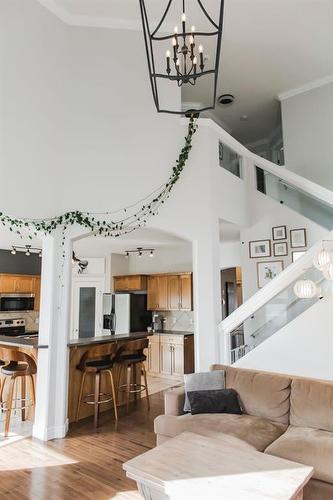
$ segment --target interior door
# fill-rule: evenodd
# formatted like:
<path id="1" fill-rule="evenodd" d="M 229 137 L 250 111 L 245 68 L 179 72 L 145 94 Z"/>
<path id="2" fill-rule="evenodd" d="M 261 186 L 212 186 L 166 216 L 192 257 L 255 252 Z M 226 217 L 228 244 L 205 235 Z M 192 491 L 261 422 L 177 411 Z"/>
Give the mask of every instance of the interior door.
<path id="1" fill-rule="evenodd" d="M 85 338 L 102 335 L 103 303 L 102 299 L 104 284 L 104 280 L 92 281 L 92 280 L 83 279 L 73 281 L 72 308 L 72 338 Z"/>

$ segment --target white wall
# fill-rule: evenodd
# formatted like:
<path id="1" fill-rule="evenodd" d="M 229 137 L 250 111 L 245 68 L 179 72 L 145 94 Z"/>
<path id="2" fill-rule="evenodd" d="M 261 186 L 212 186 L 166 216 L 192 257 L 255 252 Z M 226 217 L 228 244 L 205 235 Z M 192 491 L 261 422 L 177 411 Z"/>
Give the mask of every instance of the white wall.
<path id="1" fill-rule="evenodd" d="M 148 254 L 144 254 L 140 259 L 136 256 L 132 256 L 128 259 L 129 265 L 129 270 L 130 274 L 147 274 L 175 272 L 184 272 L 193 270 L 192 259 L 192 244 L 186 244 L 184 245 L 180 245 L 157 248 L 152 259 Z"/>
<path id="2" fill-rule="evenodd" d="M 220 268 L 223 269 L 235 267 L 242 266 L 241 249 L 241 245 L 240 241 L 234 242 L 224 242 L 222 241 L 220 245 Z"/>
<path id="3" fill-rule="evenodd" d="M 314 305 L 252 351 L 235 363 L 235 366 L 289 374 L 294 375 L 333 380 L 333 317 L 332 313 L 333 303 L 333 297 L 327 297 Z"/>
<path id="4" fill-rule="evenodd" d="M 283 100 L 281 104 L 285 159 L 286 167 L 329 189 L 333 189 L 333 176 L 332 169 L 333 165 L 332 152 L 333 118 L 333 83 L 325 85 Z"/>
<path id="5" fill-rule="evenodd" d="M 72 209 L 93 210 L 100 211 L 120 208 L 146 195 L 166 180 L 183 140 L 183 129 L 176 117 L 156 114 L 151 93 L 142 32 L 73 27 L 64 24 L 34 0 L 2 0 L 0 8 L 0 175 L 1 209 L 18 216 L 44 216 Z M 11 196 L 15 189 L 16 197 Z"/>

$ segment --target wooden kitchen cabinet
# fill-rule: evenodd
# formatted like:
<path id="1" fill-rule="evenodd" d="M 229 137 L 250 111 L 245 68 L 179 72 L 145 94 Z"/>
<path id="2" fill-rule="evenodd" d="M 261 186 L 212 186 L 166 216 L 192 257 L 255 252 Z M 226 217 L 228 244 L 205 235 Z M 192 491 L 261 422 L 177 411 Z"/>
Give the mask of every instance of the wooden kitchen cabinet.
<path id="1" fill-rule="evenodd" d="M 150 311 L 163 311 L 168 310 L 168 275 L 154 275 L 148 277 L 147 292 L 147 309 Z"/>
<path id="2" fill-rule="evenodd" d="M 114 291 L 118 292 L 129 291 L 127 292 L 136 291 L 143 291 L 147 290 L 147 275 L 129 275 L 125 276 L 114 276 Z"/>
<path id="3" fill-rule="evenodd" d="M 149 337 L 149 343 L 148 348 L 146 354 L 147 358 L 146 363 L 146 369 L 149 373 L 154 374 L 160 374 L 160 340 L 159 335 L 154 335 Z"/>
<path id="4" fill-rule="evenodd" d="M 158 336 L 159 338 L 160 367 L 159 372 L 161 376 L 169 377 L 182 378 L 185 373 L 194 373 L 194 336 L 190 334 L 186 335 L 168 334 L 162 334 L 158 335 L 154 335 L 154 338 Z"/>
<path id="5" fill-rule="evenodd" d="M 178 275 L 169 275 L 167 279 L 168 279 L 168 310 L 173 311 L 177 310 L 176 311 L 180 309 L 180 280 Z"/>
<path id="6" fill-rule="evenodd" d="M 41 283 L 41 278 L 40 276 L 36 276 L 34 277 L 33 288 L 33 293 L 35 294 L 34 309 L 35 311 L 39 311 L 40 309 L 40 303 Z"/>
<path id="7" fill-rule="evenodd" d="M 174 274 L 170 274 L 152 275 L 148 277 L 148 285 L 147 289 L 148 295 L 148 310 L 153 311 L 191 311 L 193 302 L 192 299 L 192 273 L 176 273 Z"/>
<path id="8" fill-rule="evenodd" d="M 40 304 L 40 297 L 41 277 L 38 275 L 28 275 L 6 274 L 0 274 L 0 293 L 30 293 L 35 294 L 35 305 L 34 310 L 39 312 Z"/>
<path id="9" fill-rule="evenodd" d="M 192 281 L 192 274 L 183 274 L 179 276 L 180 287 L 180 310 L 187 311 L 191 311 L 193 308 L 193 304 Z"/>

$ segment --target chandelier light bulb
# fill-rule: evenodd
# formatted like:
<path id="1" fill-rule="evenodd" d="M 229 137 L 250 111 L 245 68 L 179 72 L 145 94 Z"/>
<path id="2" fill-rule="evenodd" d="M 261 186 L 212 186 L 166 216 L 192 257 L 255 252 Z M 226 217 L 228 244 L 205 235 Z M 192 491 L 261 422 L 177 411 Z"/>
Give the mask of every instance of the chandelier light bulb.
<path id="1" fill-rule="evenodd" d="M 142 255 L 142 251 L 139 251 L 138 257 L 141 258 L 143 254 Z"/>
<path id="2" fill-rule="evenodd" d="M 171 57 L 171 53 L 170 50 L 167 50 L 166 53 L 166 57 L 169 58 Z"/>
<path id="3" fill-rule="evenodd" d="M 173 47 L 176 47 L 177 43 L 177 41 L 175 37 L 173 37 L 172 42 Z"/>
<path id="4" fill-rule="evenodd" d="M 333 263 L 333 253 L 329 251 L 325 250 L 321 250 L 315 257 L 313 261 L 313 264 L 317 269 L 322 270 L 327 266 L 332 263 Z"/>
<path id="5" fill-rule="evenodd" d="M 318 294 L 318 288 L 316 284 L 311 280 L 300 280 L 295 283 L 294 288 L 294 292 L 297 297 L 303 299 L 310 299 L 316 297 Z"/>
<path id="6" fill-rule="evenodd" d="M 16 255 L 16 250 L 14 246 L 11 252 L 12 255 Z"/>
<path id="7" fill-rule="evenodd" d="M 184 13 L 182 13 L 181 19 L 182 23 L 185 23 L 186 21 L 186 14 Z"/>
<path id="8" fill-rule="evenodd" d="M 125 257 L 127 260 L 129 257 L 129 252 L 126 252 Z"/>
<path id="9" fill-rule="evenodd" d="M 42 252 L 43 251 L 39 252 L 39 255 L 38 253 L 39 258 L 42 258 Z"/>
<path id="10" fill-rule="evenodd" d="M 152 249 L 150 252 L 150 257 L 153 258 L 154 256 L 154 252 Z"/>
<path id="11" fill-rule="evenodd" d="M 31 255 L 29 250 L 28 249 L 25 253 L 26 256 L 30 256 Z"/>
<path id="12" fill-rule="evenodd" d="M 203 45 L 200 44 L 199 47 L 199 53 L 202 54 L 203 52 Z"/>
<path id="13" fill-rule="evenodd" d="M 193 65 L 197 65 L 197 58 L 196 55 L 193 59 Z"/>
<path id="14" fill-rule="evenodd" d="M 191 35 L 189 39 L 190 41 L 190 45 L 194 45 L 194 37 Z"/>
<path id="15" fill-rule="evenodd" d="M 194 33 L 195 31 L 195 26 L 192 25 L 191 28 L 191 32 Z"/>
<path id="16" fill-rule="evenodd" d="M 178 32 L 178 26 L 175 26 L 174 31 L 174 32 L 177 36 Z"/>

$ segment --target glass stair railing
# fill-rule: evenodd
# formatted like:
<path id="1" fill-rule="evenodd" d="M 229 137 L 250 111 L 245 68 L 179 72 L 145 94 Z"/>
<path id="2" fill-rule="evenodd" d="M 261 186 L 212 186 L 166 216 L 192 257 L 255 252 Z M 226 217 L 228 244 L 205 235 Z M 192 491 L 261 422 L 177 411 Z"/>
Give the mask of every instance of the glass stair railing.
<path id="1" fill-rule="evenodd" d="M 304 312 L 319 300 L 320 300 L 321 294 L 311 299 L 301 299 L 296 296 L 293 289 L 297 280 L 311 280 L 315 282 L 319 289 L 325 286 L 326 281 L 320 271 L 313 267 L 307 270 L 287 287 L 278 293 L 233 330 L 230 333 L 230 362 L 234 363 L 250 351 L 255 348 Z"/>
<path id="2" fill-rule="evenodd" d="M 257 189 L 264 194 L 285 205 L 321 226 L 329 230 L 333 230 L 333 207 L 324 201 L 288 183 L 279 177 L 257 166 L 256 169 Z"/>

